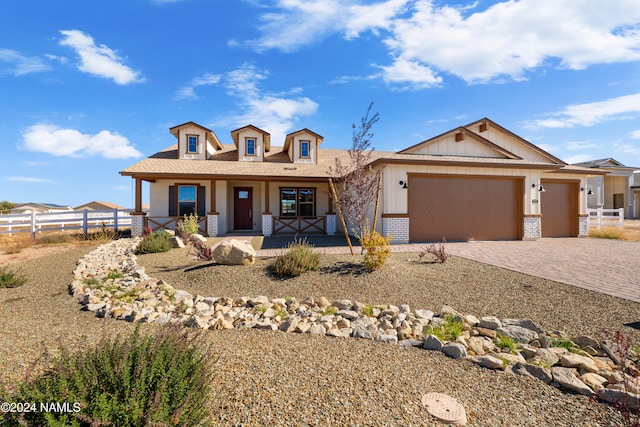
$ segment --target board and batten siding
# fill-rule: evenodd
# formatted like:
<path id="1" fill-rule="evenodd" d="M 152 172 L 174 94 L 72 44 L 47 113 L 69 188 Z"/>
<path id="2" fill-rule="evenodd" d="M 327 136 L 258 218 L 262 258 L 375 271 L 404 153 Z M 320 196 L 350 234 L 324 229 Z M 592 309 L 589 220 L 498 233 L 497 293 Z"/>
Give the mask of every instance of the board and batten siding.
<path id="1" fill-rule="evenodd" d="M 415 150 L 411 150 L 412 153 L 419 154 L 452 155 L 474 157 L 496 157 L 496 151 L 488 146 L 473 140 L 469 137 L 461 141 L 456 141 L 456 136 L 452 133 L 422 146 L 418 146 Z"/>
<path id="2" fill-rule="evenodd" d="M 514 154 L 526 160 L 538 162 L 552 163 L 548 158 L 535 150 L 525 145 L 519 140 L 499 130 L 492 128 L 490 124 L 487 131 L 481 132 L 476 128 L 471 128 L 470 130 L 475 133 Z"/>

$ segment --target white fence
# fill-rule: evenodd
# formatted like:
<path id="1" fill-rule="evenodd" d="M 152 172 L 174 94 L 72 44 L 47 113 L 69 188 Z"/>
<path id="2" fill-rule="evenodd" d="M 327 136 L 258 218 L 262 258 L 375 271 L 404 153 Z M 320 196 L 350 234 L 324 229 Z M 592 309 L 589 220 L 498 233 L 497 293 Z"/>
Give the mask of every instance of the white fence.
<path id="1" fill-rule="evenodd" d="M 122 226 L 131 227 L 131 210 L 86 210 L 76 211 L 45 213 L 15 214 L 0 215 L 0 234 L 10 234 L 24 232 L 30 232 L 32 236 L 43 231 L 55 231 L 76 230 L 81 229 L 83 233 L 87 233 L 91 228 L 98 228 L 104 226 L 112 228 L 116 231 Z"/>
<path id="2" fill-rule="evenodd" d="M 617 227 L 621 229 L 624 227 L 624 208 L 614 209 L 605 209 L 599 208 L 597 209 L 588 209 L 589 217 L 589 225 L 597 227 L 599 231 L 602 226 Z"/>

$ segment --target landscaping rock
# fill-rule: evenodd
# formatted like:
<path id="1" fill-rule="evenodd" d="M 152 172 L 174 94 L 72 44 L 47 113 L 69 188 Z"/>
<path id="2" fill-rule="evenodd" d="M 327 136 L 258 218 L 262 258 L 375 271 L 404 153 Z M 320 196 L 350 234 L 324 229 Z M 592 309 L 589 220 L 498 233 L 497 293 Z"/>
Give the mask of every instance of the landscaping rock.
<path id="1" fill-rule="evenodd" d="M 504 325 L 496 329 L 497 334 L 506 336 L 510 338 L 515 342 L 526 343 L 538 338 L 538 333 L 529 329 L 520 326 L 514 325 Z"/>
<path id="2" fill-rule="evenodd" d="M 528 363 L 522 363 L 520 362 L 513 365 L 512 370 L 515 374 L 530 376 L 537 379 L 541 380 L 547 384 L 551 384 L 553 377 L 550 369 Z"/>
<path id="3" fill-rule="evenodd" d="M 466 347 L 459 343 L 448 343 L 442 347 L 441 351 L 446 355 L 454 359 L 459 359 L 466 358 L 467 354 Z"/>
<path id="4" fill-rule="evenodd" d="M 575 369 L 562 367 L 552 367 L 551 372 L 553 377 L 553 381 L 559 384 L 562 388 L 587 396 L 593 395 L 593 390 L 579 379 L 576 375 Z"/>
<path id="5" fill-rule="evenodd" d="M 472 361 L 476 363 L 480 366 L 485 368 L 501 370 L 505 369 L 507 365 L 503 360 L 497 357 L 490 355 L 482 356 L 472 357 Z"/>
<path id="6" fill-rule="evenodd" d="M 561 356 L 560 359 L 560 364 L 564 367 L 582 369 L 591 372 L 597 372 L 598 368 L 595 362 L 591 358 L 575 354 L 569 353 Z"/>
<path id="7" fill-rule="evenodd" d="M 502 323 L 497 317 L 493 316 L 486 316 L 481 318 L 478 327 L 483 328 L 494 330 L 502 326 Z"/>
<path id="8" fill-rule="evenodd" d="M 231 265 L 249 265 L 254 263 L 256 255 L 255 249 L 251 246 L 250 242 L 245 240 L 240 240 L 233 239 L 222 242 L 213 249 L 213 257 L 216 262 L 220 264 Z"/>
<path id="9" fill-rule="evenodd" d="M 426 350 L 434 350 L 438 351 L 442 350 L 443 346 L 443 343 L 434 335 L 429 334 L 425 339 L 424 339 L 422 348 Z"/>

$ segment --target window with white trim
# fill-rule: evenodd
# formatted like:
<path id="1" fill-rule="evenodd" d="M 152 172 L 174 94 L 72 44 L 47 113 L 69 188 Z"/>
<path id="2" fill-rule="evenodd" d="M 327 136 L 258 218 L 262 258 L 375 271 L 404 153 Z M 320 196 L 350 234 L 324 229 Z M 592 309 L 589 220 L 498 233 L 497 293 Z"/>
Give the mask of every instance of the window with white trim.
<path id="1" fill-rule="evenodd" d="M 187 135 L 187 153 L 197 153 L 198 151 L 198 135 Z"/>
<path id="2" fill-rule="evenodd" d="M 246 138 L 246 149 L 245 154 L 251 156 L 255 156 L 256 154 L 256 139 L 254 138 Z"/>
<path id="3" fill-rule="evenodd" d="M 306 141 L 302 140 L 304 141 L 300 141 L 300 157 L 303 158 L 309 158 L 310 156 L 310 141 Z"/>

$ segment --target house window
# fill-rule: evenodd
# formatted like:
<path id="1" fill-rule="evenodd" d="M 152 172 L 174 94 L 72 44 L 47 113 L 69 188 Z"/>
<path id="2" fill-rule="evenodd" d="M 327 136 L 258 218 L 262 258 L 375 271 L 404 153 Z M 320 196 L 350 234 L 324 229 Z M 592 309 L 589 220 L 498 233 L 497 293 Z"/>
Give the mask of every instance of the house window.
<path id="1" fill-rule="evenodd" d="M 256 154 L 256 140 L 253 138 L 247 138 L 246 141 L 246 155 L 253 156 L 257 155 Z"/>
<path id="2" fill-rule="evenodd" d="M 310 151 L 310 142 L 308 141 L 300 141 L 300 157 L 303 158 L 309 158 L 310 156 L 309 149 Z"/>
<path id="3" fill-rule="evenodd" d="M 187 153 L 197 153 L 198 151 L 198 136 L 196 135 L 187 135 Z"/>
<path id="4" fill-rule="evenodd" d="M 288 188 L 284 189 L 281 189 L 281 203 L 280 216 L 315 216 L 315 189 L 301 188 L 296 189 L 292 188 Z"/>
<path id="5" fill-rule="evenodd" d="M 196 206 L 197 204 L 197 186 L 193 185 L 179 185 L 178 188 L 178 216 L 183 217 L 184 215 L 197 214 Z"/>

